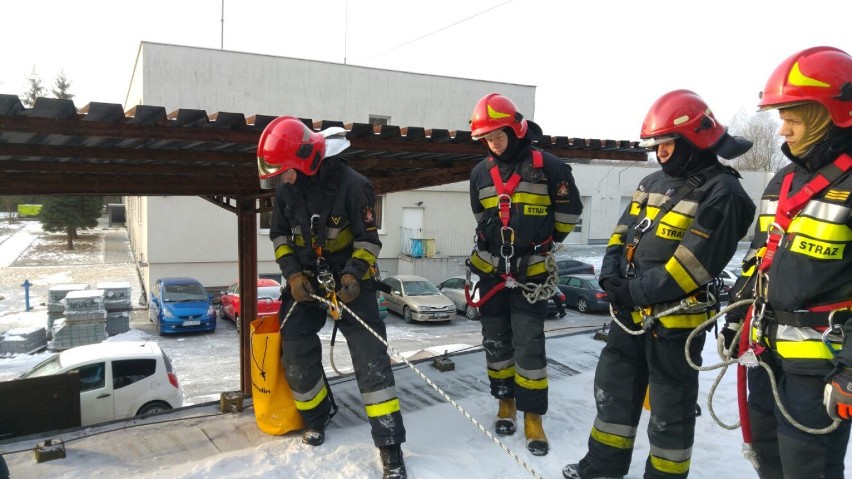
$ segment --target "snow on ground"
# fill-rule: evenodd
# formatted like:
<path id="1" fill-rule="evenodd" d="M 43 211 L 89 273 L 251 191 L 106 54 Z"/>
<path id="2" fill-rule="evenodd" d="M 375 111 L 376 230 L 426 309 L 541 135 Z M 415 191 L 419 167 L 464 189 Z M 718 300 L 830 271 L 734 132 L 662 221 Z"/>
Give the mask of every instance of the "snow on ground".
<path id="1" fill-rule="evenodd" d="M 67 458 L 33 466 L 32 442 L 14 448 L 0 446 L 15 479 L 34 477 L 69 478 L 204 478 L 373 478 L 381 476 L 378 455 L 371 443 L 367 424 L 344 427 L 331 425 L 325 445 L 314 449 L 301 444 L 297 432 L 254 442 L 230 452 L 187 451 L 194 459 L 185 462 L 161 464 L 156 457 L 142 460 L 161 436 L 142 426 L 101 433 L 94 428 L 88 449 L 70 441 Z M 446 401 L 404 415 L 409 440 L 403 445 L 410 478 L 441 479 L 452 477 L 503 479 L 526 477 L 561 478 L 561 468 L 568 462 L 576 462 L 585 454 L 588 435 L 596 414 L 592 395 L 595 357 L 604 344 L 584 335 L 548 339 L 549 356 L 564 364 L 585 364 L 575 376 L 550 381 L 550 408 L 543 423 L 551 444 L 551 454 L 536 458 L 526 451 L 521 426 L 517 434 L 500 441 L 526 465 L 527 469 L 483 433 Z M 741 453 L 741 430 L 725 430 L 712 420 L 706 397 L 719 370 L 701 373 L 700 404 L 704 413 L 698 418 L 690 477 L 711 479 L 757 477 Z M 0 326 L 0 331 L 45 323 L 45 285 L 69 281 L 67 261 L 66 266 L 0 267 Z M 12 236 L 8 228 L 0 228 L 0 265 L 10 265 L 25 252 L 36 253 L 22 244 L 39 234 L 37 227 L 27 223 L 20 235 Z M 481 390 L 459 400 L 457 404 L 488 428 L 496 413 L 496 402 L 488 393 L 483 370 Z M 737 421 L 735 371 L 730 369 L 716 391 L 714 400 L 715 414 L 726 423 Z M 649 448 L 646 433 L 648 414 L 644 412 L 628 478 L 641 478 Z M 20 371 L 24 362 L 33 364 L 49 353 L 0 358 L 0 380 L 13 378 L 6 371 Z M 16 293 L 25 278 L 34 284 L 34 311 L 24 313 L 22 294 Z M 704 348 L 704 367 L 719 362 L 711 334 Z M 600 256 L 584 256 L 583 247 L 572 248 L 577 258 L 600 266 Z M 423 381 L 404 367 L 396 373 L 399 381 Z M 112 280 L 99 264 L 92 274 L 92 282 Z M 234 440 L 242 440 L 236 418 L 219 416 L 219 421 L 233 421 Z M 120 335 L 121 339 L 134 339 L 133 331 Z M 466 355 L 484 361 L 479 353 Z"/>

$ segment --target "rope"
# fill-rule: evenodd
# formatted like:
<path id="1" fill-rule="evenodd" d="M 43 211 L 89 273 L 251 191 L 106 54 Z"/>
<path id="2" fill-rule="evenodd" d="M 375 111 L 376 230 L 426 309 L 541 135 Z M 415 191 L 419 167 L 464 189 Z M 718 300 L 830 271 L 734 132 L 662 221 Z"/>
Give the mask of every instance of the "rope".
<path id="1" fill-rule="evenodd" d="M 345 311 L 349 312 L 352 317 L 363 326 L 384 345 L 385 345 L 392 354 L 400 359 L 441 396 L 451 404 L 480 430 L 534 477 L 541 479 L 543 477 L 539 474 L 521 458 L 492 434 L 488 430 L 457 403 L 451 398 L 437 385 L 392 347 L 388 343 L 388 342 L 377 333 L 359 317 L 344 303 L 339 304 Z M 329 304 L 328 300 L 322 297 L 316 295 L 312 295 L 316 300 Z M 290 312 L 286 315 L 289 317 Z"/>
<path id="2" fill-rule="evenodd" d="M 690 345 L 695 336 L 717 321 L 720 316 L 733 309 L 754 303 L 754 299 L 747 299 L 730 304 L 715 315 L 707 320 L 692 331 L 685 342 L 684 353 L 689 366 L 698 371 L 708 371 L 722 368 L 708 395 L 708 408 L 714 421 L 725 429 L 732 430 L 741 426 L 739 420 L 733 425 L 727 425 L 718 419 L 712 406 L 712 400 L 716 388 L 730 365 L 736 364 L 751 367 L 758 365 L 765 369 L 770 380 L 774 400 L 781 413 L 790 424 L 801 431 L 811 434 L 827 434 L 835 430 L 840 424 L 841 420 L 833 420 L 832 424 L 824 428 L 818 429 L 808 427 L 801 424 L 792 417 L 784 406 L 780 397 L 775 376 L 770 366 L 758 359 L 751 350 L 746 352 L 747 357 L 733 358 L 732 349 L 738 345 L 738 340 L 743 332 L 742 328 L 736 333 L 732 341 L 731 349 L 726 349 L 717 343 L 717 351 L 723 361 L 714 365 L 703 367 L 695 364 L 692 360 L 689 353 Z M 753 357 L 756 364 L 746 364 Z"/>

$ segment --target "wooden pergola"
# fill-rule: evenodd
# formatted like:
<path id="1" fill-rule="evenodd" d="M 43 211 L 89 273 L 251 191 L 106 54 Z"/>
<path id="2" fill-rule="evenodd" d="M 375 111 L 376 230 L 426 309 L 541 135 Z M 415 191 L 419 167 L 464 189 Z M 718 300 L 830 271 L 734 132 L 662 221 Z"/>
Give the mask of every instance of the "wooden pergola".
<path id="1" fill-rule="evenodd" d="M 247 395 L 251 395 L 248 323 L 257 314 L 257 215 L 271 209 L 272 191 L 259 189 L 255 149 L 262 130 L 275 116 L 222 112 L 210 114 L 198 109 L 179 109 L 168 114 L 164 107 L 141 105 L 125 112 L 120 104 L 91 103 L 78 110 L 71 100 L 38 98 L 32 108 L 25 108 L 17 96 L 0 94 L 0 191 L 2 195 L 153 196 L 197 196 L 236 214 L 238 226 L 239 282 L 247 287 L 241 288 L 241 390 Z M 378 195 L 468 180 L 472 167 L 485 156 L 482 145 L 472 140 L 469 131 L 364 124 L 302 118 L 302 122 L 318 131 L 333 126 L 345 127 L 351 146 L 343 154 L 355 169 L 372 180 Z M 648 150 L 631 141 L 588 139 L 543 135 L 533 144 L 567 161 L 601 160 L 646 161 Z"/>

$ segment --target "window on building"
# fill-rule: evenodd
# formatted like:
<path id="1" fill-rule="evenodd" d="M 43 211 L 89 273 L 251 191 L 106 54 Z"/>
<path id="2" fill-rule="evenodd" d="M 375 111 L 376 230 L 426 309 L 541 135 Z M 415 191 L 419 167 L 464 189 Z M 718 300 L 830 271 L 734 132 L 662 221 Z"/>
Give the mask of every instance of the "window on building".
<path id="1" fill-rule="evenodd" d="M 390 116 L 377 115 L 369 114 L 369 123 L 372 125 L 388 125 L 391 118 Z"/>

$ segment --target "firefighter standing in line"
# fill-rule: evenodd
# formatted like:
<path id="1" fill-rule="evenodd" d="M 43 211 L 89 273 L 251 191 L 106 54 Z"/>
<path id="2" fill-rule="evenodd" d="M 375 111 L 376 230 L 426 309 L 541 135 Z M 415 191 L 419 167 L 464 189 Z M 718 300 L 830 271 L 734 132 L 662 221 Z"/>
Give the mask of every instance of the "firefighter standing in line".
<path id="1" fill-rule="evenodd" d="M 748 368 L 748 412 L 757 471 L 760 478 L 829 479 L 844 478 L 844 463 L 852 416 L 852 347 L 845 347 L 852 332 L 852 321 L 847 321 L 852 307 L 852 178 L 852 56 L 832 47 L 816 47 L 793 54 L 775 69 L 762 92 L 759 108 L 778 109 L 781 122 L 779 134 L 786 139 L 780 150 L 792 162 L 773 177 L 763 193 L 754 239 L 743 261 L 743 274 L 732 290 L 732 301 L 752 298 L 756 301 L 747 316 L 752 328 L 741 333 L 753 341 L 750 347 L 775 375 L 782 404 L 800 426 L 811 428 L 811 432 L 802 431 L 783 416 L 775 402 L 769 376 L 763 367 Z M 727 325 L 720 336 L 729 348 L 746 315 L 746 307 L 727 314 Z M 834 419 L 844 419 L 833 432 L 821 435 L 812 431 L 829 427 Z"/>
<path id="2" fill-rule="evenodd" d="M 326 424 L 330 418 L 332 403 L 321 360 L 322 349 L 318 333 L 325 325 L 328 309 L 310 296 L 333 294 L 386 340 L 385 324 L 380 319 L 372 271 L 381 248 L 374 211 L 376 196 L 370 181 L 353 170 L 338 154 L 350 145 L 343 128 L 334 127 L 317 134 L 294 117 L 278 117 L 266 127 L 259 141 L 258 163 L 262 188 L 276 189 L 270 236 L 274 246 L 276 260 L 288 285 L 279 315 L 283 320 L 295 301 L 295 306 L 282 328 L 282 363 L 298 409 L 306 427 L 301 441 L 315 447 L 324 442 Z M 379 448 L 385 479 L 407 477 L 400 445 L 405 441 L 405 431 L 387 347 L 344 311 L 337 324 L 346 339 L 375 445 Z"/>
<path id="3" fill-rule="evenodd" d="M 538 124 L 525 120 L 512 100 L 493 92 L 485 96 L 475 105 L 471 120 L 471 136 L 488 147 L 489 156 L 475 166 L 471 173 L 470 190 L 471 205 L 476 221 L 476 245 L 469 260 L 469 268 L 481 277 L 477 285 L 482 299 L 497 289 L 480 307 L 482 332 L 491 394 L 499 400 L 496 431 L 501 436 L 515 433 L 516 410 L 523 411 L 527 447 L 535 455 L 547 454 L 549 445 L 541 423 L 548 406 L 544 325 L 549 295 L 534 295 L 531 302 L 524 294 L 526 289 L 513 283 L 542 286 L 555 271 L 548 271 L 545 262 L 546 256 L 555 243 L 559 243 L 572 231 L 582 212 L 582 204 L 569 165 L 554 156 L 531 146 L 532 136 L 542 134 Z"/>
<path id="4" fill-rule="evenodd" d="M 685 359 L 685 345 L 688 334 L 719 311 L 712 299 L 714 279 L 734 255 L 738 241 L 748 233 L 756 207 L 739 182 L 739 175 L 734 169 L 721 165 L 716 155 L 732 160 L 752 147 L 751 141 L 729 135 L 701 97 L 689 90 L 675 90 L 660 97 L 651 107 L 642 125 L 640 146 L 656 146 L 656 155 L 662 169 L 642 179 L 611 237 L 603 261 L 599 280 L 621 327 L 611 327 L 594 376 L 594 391 L 597 413 L 588 442 L 588 452 L 578 464 L 568 464 L 562 474 L 568 479 L 622 477 L 628 472 L 645 395 L 648 390 L 651 416 L 648 429 L 650 453 L 645 466 L 644 478 L 686 478 L 689 472 L 698 394 L 698 374 Z M 705 337 L 703 330 L 691 343 L 690 358 L 699 365 Z M 690 309 L 670 311 L 684 300 L 694 303 Z"/>

